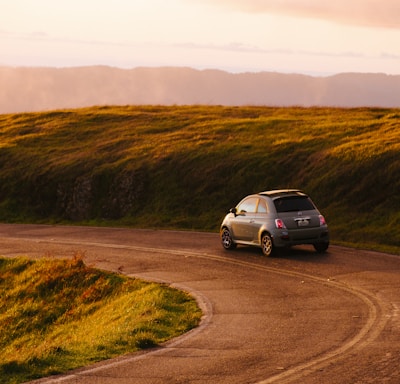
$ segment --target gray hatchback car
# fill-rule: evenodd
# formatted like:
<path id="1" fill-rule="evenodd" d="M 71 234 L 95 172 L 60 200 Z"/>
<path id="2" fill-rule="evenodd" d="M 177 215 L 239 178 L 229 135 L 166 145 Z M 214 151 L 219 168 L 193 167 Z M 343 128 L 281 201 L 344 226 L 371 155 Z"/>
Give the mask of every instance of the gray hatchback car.
<path id="1" fill-rule="evenodd" d="M 313 245 L 316 251 L 321 253 L 326 251 L 329 246 L 329 235 L 327 223 L 308 195 L 297 189 L 289 189 L 285 190 L 274 190 L 262 192 L 248 196 L 241 200 L 238 205 L 230 210 L 221 224 L 220 231 L 222 246 L 228 250 L 235 248 L 237 244 L 250 245 L 260 247 L 265 256 L 270 256 L 276 248 L 290 247 L 294 245 L 307 244 Z"/>

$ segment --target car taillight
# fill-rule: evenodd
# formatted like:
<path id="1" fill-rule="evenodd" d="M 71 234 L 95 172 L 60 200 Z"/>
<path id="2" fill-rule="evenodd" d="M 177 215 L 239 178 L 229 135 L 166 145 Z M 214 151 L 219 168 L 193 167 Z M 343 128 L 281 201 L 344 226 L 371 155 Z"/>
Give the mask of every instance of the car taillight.
<path id="1" fill-rule="evenodd" d="M 284 223 L 281 219 L 275 219 L 275 222 L 276 228 L 281 229 L 286 229 L 286 227 Z"/>
<path id="2" fill-rule="evenodd" d="M 325 216 L 319 215 L 320 225 L 321 226 L 322 226 L 326 225 L 326 221 L 324 217 Z"/>

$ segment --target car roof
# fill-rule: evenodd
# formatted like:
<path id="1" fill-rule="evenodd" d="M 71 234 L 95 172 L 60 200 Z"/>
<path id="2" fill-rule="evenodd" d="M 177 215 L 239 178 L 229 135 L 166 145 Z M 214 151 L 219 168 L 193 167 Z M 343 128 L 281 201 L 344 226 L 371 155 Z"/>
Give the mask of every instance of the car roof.
<path id="1" fill-rule="evenodd" d="M 287 196 L 307 196 L 305 193 L 300 190 L 296 189 L 282 189 L 278 190 L 273 190 L 261 192 L 258 194 L 261 195 L 267 196 L 271 198 L 275 198 Z"/>

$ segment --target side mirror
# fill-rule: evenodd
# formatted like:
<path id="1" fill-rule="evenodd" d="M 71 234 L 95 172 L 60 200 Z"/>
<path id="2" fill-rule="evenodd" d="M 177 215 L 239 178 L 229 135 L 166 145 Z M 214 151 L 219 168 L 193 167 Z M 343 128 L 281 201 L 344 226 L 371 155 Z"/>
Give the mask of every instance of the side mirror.
<path id="1" fill-rule="evenodd" d="M 231 208 L 229 211 L 229 212 L 234 214 L 235 218 L 237 215 L 237 209 L 235 208 Z"/>

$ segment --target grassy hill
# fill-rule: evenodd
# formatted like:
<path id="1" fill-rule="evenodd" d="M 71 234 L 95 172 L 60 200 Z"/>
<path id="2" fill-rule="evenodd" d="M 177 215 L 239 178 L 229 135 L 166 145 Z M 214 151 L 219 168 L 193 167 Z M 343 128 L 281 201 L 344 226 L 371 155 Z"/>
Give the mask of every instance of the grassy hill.
<path id="1" fill-rule="evenodd" d="M 129 278 L 125 276 L 102 271 L 86 266 L 82 259 L 82 255 L 76 254 L 72 260 L 59 260 L 52 258 L 45 258 L 34 260 L 20 257 L 12 259 L 0 258 L 0 383 L 6 384 L 19 383 L 63 372 L 137 350 L 152 347 L 181 334 L 197 326 L 200 322 L 201 312 L 193 298 L 187 294 L 167 286 Z"/>
<path id="2" fill-rule="evenodd" d="M 326 217 L 331 229 L 333 241 L 400 253 L 400 109 L 359 109 L 190 106 L 125 106 L 121 107 L 100 107 L 37 113 L 0 115 L 0 222 L 29 222 L 78 223 L 217 231 L 225 212 L 247 194 L 274 188 L 298 187 L 309 193 Z"/>

